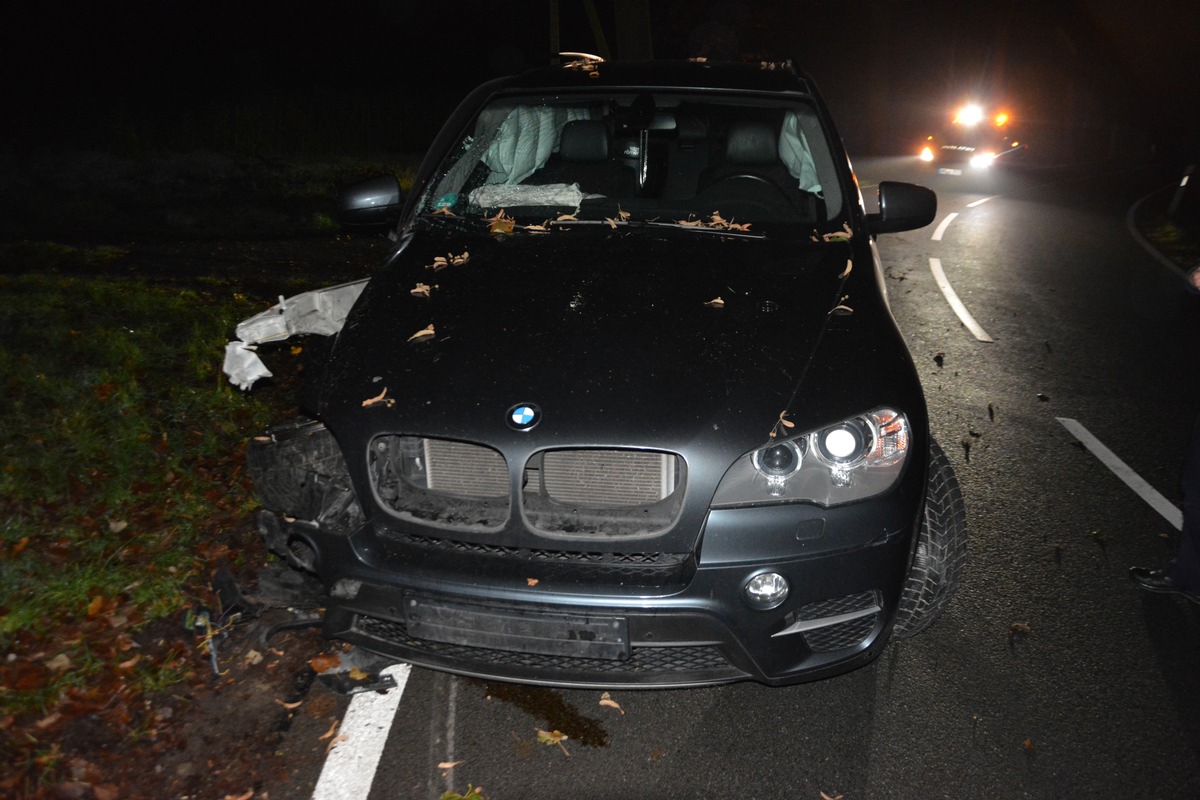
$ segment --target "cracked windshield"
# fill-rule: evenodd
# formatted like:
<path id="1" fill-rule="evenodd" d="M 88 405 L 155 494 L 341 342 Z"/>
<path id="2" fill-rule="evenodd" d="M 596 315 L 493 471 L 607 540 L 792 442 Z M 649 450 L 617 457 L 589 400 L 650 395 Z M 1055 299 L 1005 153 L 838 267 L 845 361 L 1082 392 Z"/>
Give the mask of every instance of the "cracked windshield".
<path id="1" fill-rule="evenodd" d="M 554 100 L 536 97 L 506 97 L 482 110 L 420 199 L 420 213 L 482 219 L 490 223 L 492 231 L 514 229 L 537 233 L 566 223 L 633 224 L 644 222 L 757 234 L 772 225 L 818 225 L 840 217 L 843 204 L 817 111 L 808 105 L 753 102 L 742 98 L 642 93 L 628 96 L 598 95 Z"/>

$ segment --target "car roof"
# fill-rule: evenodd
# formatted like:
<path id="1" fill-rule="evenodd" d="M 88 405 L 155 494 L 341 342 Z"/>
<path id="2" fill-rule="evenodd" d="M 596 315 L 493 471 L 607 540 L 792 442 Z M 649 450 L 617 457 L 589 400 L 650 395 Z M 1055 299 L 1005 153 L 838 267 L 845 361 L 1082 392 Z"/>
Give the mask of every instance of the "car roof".
<path id="1" fill-rule="evenodd" d="M 590 88 L 707 89 L 798 93 L 809 96 L 815 93 L 811 79 L 794 68 L 790 62 L 715 62 L 696 60 L 620 61 L 604 61 L 590 57 L 577 57 L 573 54 L 564 54 L 564 64 L 534 69 L 493 83 L 494 89 L 583 89 Z"/>

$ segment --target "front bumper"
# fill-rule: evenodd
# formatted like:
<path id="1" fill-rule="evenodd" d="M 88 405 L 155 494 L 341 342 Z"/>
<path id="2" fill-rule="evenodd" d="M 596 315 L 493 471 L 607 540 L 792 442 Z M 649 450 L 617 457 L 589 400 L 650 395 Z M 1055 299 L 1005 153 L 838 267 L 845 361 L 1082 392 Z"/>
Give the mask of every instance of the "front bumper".
<path id="1" fill-rule="evenodd" d="M 288 545 L 305 553 L 304 565 L 315 570 L 329 590 L 323 634 L 413 664 L 475 677 L 565 687 L 638 688 L 706 685 L 749 679 L 773 686 L 823 678 L 862 666 L 875 658 L 886 644 L 911 553 L 915 514 L 910 501 L 885 503 L 893 525 L 879 525 L 879 504 L 824 512 L 821 536 L 801 541 L 813 528 L 795 523 L 794 509 L 715 511 L 709 515 L 699 557 L 688 564 L 647 565 L 608 575 L 606 581 L 580 581 L 581 566 L 543 565 L 513 554 L 488 552 L 477 547 L 447 552 L 427 541 L 401 546 L 383 541 L 366 526 L 353 536 L 330 534 L 314 524 L 262 513 L 260 528 L 276 550 Z M 783 574 L 792 590 L 784 604 L 770 611 L 754 610 L 743 597 L 749 578 L 767 571 Z M 744 547 L 746 519 L 758 518 L 758 551 Z M 743 541 L 736 547 L 725 546 L 735 535 Z M 789 557 L 777 558 L 784 539 Z"/>

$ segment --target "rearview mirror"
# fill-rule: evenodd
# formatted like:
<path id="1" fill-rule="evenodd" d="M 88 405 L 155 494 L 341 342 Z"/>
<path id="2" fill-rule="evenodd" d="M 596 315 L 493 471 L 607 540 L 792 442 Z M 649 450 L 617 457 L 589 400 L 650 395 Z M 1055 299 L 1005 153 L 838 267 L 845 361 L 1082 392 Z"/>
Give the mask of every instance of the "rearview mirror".
<path id="1" fill-rule="evenodd" d="M 393 226 L 398 220 L 404 198 L 398 180 L 392 175 L 371 178 L 344 188 L 338 195 L 336 213 L 338 221 L 344 226 L 351 227 L 384 229 Z"/>
<path id="2" fill-rule="evenodd" d="M 868 229 L 873 234 L 907 231 L 923 227 L 931 223 L 936 215 L 937 207 L 936 194 L 928 188 L 914 184 L 888 181 L 884 181 L 879 184 L 878 193 L 878 202 L 879 212 L 867 216 Z"/>

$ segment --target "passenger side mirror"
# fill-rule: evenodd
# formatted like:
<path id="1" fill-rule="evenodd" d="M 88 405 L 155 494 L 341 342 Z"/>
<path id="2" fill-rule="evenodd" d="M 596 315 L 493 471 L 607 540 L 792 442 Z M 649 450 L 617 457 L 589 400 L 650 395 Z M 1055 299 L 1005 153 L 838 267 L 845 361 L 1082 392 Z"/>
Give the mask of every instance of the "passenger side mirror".
<path id="1" fill-rule="evenodd" d="M 398 220 L 402 207 L 404 196 L 397 179 L 392 175 L 371 178 L 351 185 L 342 189 L 338 196 L 336 214 L 339 223 L 346 227 L 382 230 L 394 226 Z"/>
<path id="2" fill-rule="evenodd" d="M 936 215 L 937 207 L 936 194 L 928 188 L 914 184 L 888 181 L 884 181 L 879 184 L 878 193 L 878 213 L 868 214 L 867 221 L 869 232 L 874 234 L 907 231 L 923 227 L 931 223 Z"/>

